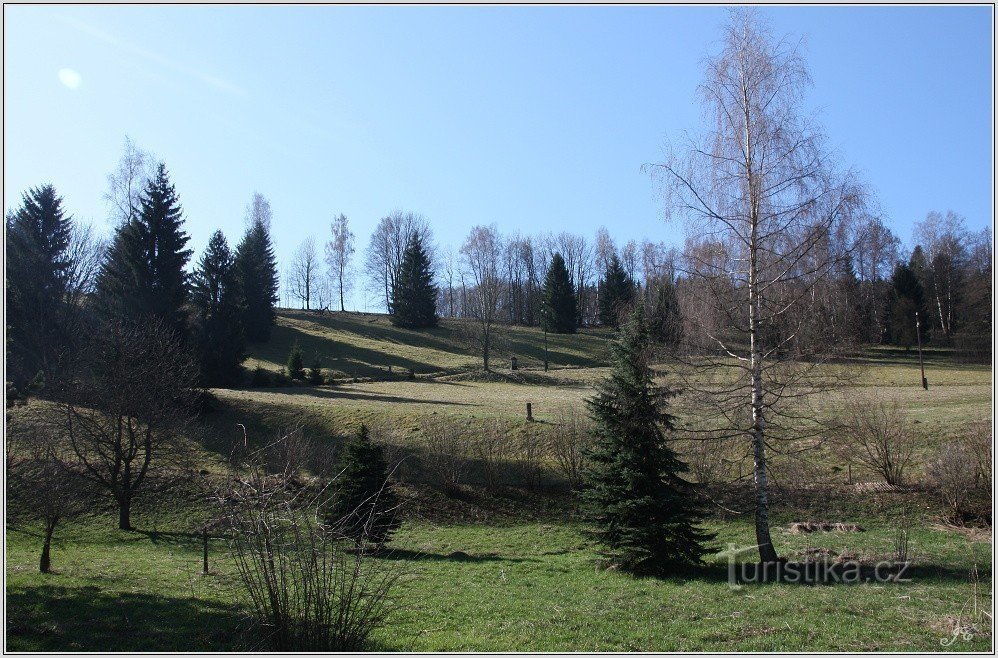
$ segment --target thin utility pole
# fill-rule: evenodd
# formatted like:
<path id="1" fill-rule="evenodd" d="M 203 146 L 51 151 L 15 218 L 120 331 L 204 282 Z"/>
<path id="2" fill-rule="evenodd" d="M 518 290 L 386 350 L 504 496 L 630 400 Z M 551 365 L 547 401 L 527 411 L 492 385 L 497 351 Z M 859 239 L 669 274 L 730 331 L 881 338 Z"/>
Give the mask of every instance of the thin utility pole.
<path id="1" fill-rule="evenodd" d="M 915 312 L 916 328 L 916 336 L 918 344 L 918 350 L 922 385 L 925 390 L 928 390 L 928 385 L 924 370 L 924 366 L 920 336 L 920 322 L 917 311 Z"/>

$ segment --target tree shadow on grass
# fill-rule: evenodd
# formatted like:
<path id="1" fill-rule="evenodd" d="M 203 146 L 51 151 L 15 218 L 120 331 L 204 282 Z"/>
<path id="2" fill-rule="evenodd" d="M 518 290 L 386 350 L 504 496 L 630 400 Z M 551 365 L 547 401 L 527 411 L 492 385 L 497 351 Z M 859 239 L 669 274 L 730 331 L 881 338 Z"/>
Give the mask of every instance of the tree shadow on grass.
<path id="1" fill-rule="evenodd" d="M 532 558 L 522 558 L 504 557 L 497 554 L 469 554 L 463 551 L 454 551 L 448 554 L 433 553 L 395 548 L 391 548 L 376 555 L 377 559 L 393 561 L 435 561 L 465 563 L 503 562 L 515 563 L 530 562 L 538 562 Z"/>
<path id="2" fill-rule="evenodd" d="M 74 587 L 45 585 L 36 587 L 7 587 L 7 649 L 13 651 L 231 651 L 239 648 L 241 631 L 245 626 L 246 615 L 235 607 L 202 600 L 131 593 L 105 591 L 96 586 Z"/>
<path id="3" fill-rule="evenodd" d="M 480 406 L 475 404 L 446 400 L 440 400 L 413 398 L 369 392 L 362 392 L 338 388 L 298 387 L 288 388 L 258 389 L 273 394 L 278 394 L 313 397 L 332 400 L 358 400 L 402 404 L 413 403 L 413 404 L 457 406 Z"/>

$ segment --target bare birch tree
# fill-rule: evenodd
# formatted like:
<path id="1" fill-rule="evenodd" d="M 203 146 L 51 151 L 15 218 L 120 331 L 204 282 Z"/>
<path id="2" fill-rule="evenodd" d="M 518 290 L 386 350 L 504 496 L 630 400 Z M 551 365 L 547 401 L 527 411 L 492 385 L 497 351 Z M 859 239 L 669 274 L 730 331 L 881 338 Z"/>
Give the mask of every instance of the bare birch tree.
<path id="1" fill-rule="evenodd" d="M 503 282 L 500 273 L 500 264 L 503 253 L 503 242 L 495 226 L 474 226 L 461 249 L 466 273 L 471 286 L 468 290 L 466 303 L 471 316 L 475 319 L 476 330 L 471 337 L 482 354 L 484 370 L 489 371 L 490 356 L 495 340 L 495 333 L 503 287 Z"/>
<path id="2" fill-rule="evenodd" d="M 126 134 L 123 153 L 115 169 L 107 176 L 108 188 L 103 197 L 109 206 L 111 223 L 115 227 L 125 224 L 138 214 L 140 206 L 139 197 L 155 174 L 156 161 L 152 155 L 141 149 Z"/>
<path id="3" fill-rule="evenodd" d="M 366 255 L 365 269 L 371 291 L 379 296 L 383 295 L 386 312 L 392 313 L 391 302 L 394 285 L 400 270 L 405 251 L 413 237 L 419 236 L 425 248 L 432 252 L 432 237 L 428 222 L 422 215 L 408 211 L 397 210 L 381 219 L 372 236 Z"/>
<path id="4" fill-rule="evenodd" d="M 247 229 L 258 224 L 263 226 L 269 234 L 271 230 L 273 215 L 271 205 L 264 195 L 254 192 L 251 202 L 247 205 L 245 215 L 245 222 Z"/>
<path id="5" fill-rule="evenodd" d="M 319 258 L 314 238 L 309 236 L 302 243 L 296 251 L 293 257 L 289 281 L 289 285 L 292 296 L 301 302 L 303 310 L 310 310 L 310 304 L 313 298 L 319 277 Z"/>
<path id="6" fill-rule="evenodd" d="M 929 213 L 923 221 L 915 224 L 914 235 L 916 242 L 920 243 L 925 251 L 928 268 L 928 294 L 940 329 L 946 337 L 951 337 L 954 330 L 953 310 L 957 304 L 956 297 L 961 286 L 960 275 L 965 265 L 966 257 L 966 231 L 964 218 L 949 210 L 944 217 L 940 212 L 933 211 Z"/>
<path id="7" fill-rule="evenodd" d="M 345 311 L 344 296 L 345 291 L 349 289 L 350 279 L 348 271 L 350 260 L 355 251 L 354 242 L 354 234 L 349 230 L 348 221 L 345 215 L 341 214 L 331 222 L 331 238 L 325 245 L 326 260 L 330 273 L 330 277 L 336 281 L 338 292 L 341 312 Z"/>
<path id="8" fill-rule="evenodd" d="M 692 139 L 679 155 L 674 154 L 660 168 L 670 193 L 670 212 L 687 218 L 689 229 L 687 264 L 698 322 L 687 336 L 685 387 L 716 424 L 705 431 L 745 440 L 753 457 L 755 528 L 760 557 L 765 563 L 778 560 L 769 529 L 769 484 L 767 452 L 778 435 L 792 435 L 798 448 L 811 434 L 805 429 L 809 396 L 832 385 L 821 366 L 827 342 L 814 311 L 814 286 L 826 277 L 834 265 L 836 251 L 820 248 L 860 200 L 851 177 L 833 174 L 820 132 L 799 111 L 800 99 L 810 80 L 804 61 L 793 46 L 774 40 L 756 12 L 741 9 L 733 11 L 723 39 L 723 52 L 708 61 L 700 93 L 714 127 L 700 139 Z"/>

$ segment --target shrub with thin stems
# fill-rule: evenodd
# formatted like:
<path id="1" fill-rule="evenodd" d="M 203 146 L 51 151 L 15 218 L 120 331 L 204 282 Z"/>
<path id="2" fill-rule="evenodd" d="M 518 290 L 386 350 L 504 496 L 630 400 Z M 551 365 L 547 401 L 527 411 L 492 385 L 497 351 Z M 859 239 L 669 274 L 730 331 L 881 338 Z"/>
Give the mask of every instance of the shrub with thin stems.
<path id="1" fill-rule="evenodd" d="M 918 435 L 906 412 L 896 397 L 867 399 L 856 396 L 846 399 L 841 426 L 837 433 L 836 447 L 843 458 L 856 461 L 882 476 L 888 485 L 902 484 L 913 461 Z"/>
<path id="2" fill-rule="evenodd" d="M 492 418 L 487 420 L 481 428 L 473 438 L 473 454 L 480 462 L 483 472 L 484 483 L 487 488 L 494 490 L 503 485 L 503 474 L 508 462 L 512 446 L 510 436 L 512 427 L 509 421 L 499 418 Z"/>
<path id="3" fill-rule="evenodd" d="M 589 444 L 591 435 L 589 425 L 588 417 L 574 408 L 559 410 L 557 424 L 548 435 L 549 441 L 549 449 L 560 472 L 565 478 L 572 489 L 576 489 L 582 484 L 583 451 Z"/>
<path id="4" fill-rule="evenodd" d="M 962 523 L 970 509 L 969 503 L 977 484 L 977 460 L 971 449 L 962 442 L 950 442 L 939 447 L 935 457 L 928 465 L 926 470 L 930 480 L 940 494 L 946 509 L 947 520 L 956 523 Z"/>
<path id="5" fill-rule="evenodd" d="M 276 651 L 357 651 L 363 649 L 372 631 L 382 625 L 395 604 L 394 588 L 401 574 L 398 562 L 374 559 L 364 546 L 345 534 L 339 522 L 325 520 L 320 503 L 325 491 L 304 488 L 290 476 L 295 467 L 288 465 L 281 473 L 266 472 L 261 456 L 267 449 L 252 454 L 246 464 L 229 478 L 220 498 L 230 536 L 229 544 L 247 605 L 252 612 L 261 647 Z"/>
<path id="6" fill-rule="evenodd" d="M 446 488 L 454 488 L 465 482 L 470 465 L 468 441 L 466 427 L 455 420 L 441 417 L 428 417 L 421 420 L 420 425 L 423 436 L 423 444 L 424 452 L 421 458 L 424 468 L 432 481 Z"/>

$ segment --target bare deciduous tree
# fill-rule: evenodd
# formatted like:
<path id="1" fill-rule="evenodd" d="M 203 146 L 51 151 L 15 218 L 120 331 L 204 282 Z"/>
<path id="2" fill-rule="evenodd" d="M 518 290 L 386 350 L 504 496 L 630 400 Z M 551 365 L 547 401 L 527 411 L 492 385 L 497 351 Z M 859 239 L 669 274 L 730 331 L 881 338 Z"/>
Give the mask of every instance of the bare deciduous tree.
<path id="1" fill-rule="evenodd" d="M 132 530 L 130 514 L 133 500 L 140 491 L 146 490 L 153 475 L 162 484 L 183 472 L 191 449 L 180 433 L 192 421 L 198 370 L 184 345 L 167 329 L 158 322 L 133 327 L 113 320 L 94 328 L 86 350 L 80 355 L 76 375 L 58 396 L 64 401 L 58 423 L 81 467 L 81 474 L 113 498 L 119 508 L 119 529 Z"/>
<path id="2" fill-rule="evenodd" d="M 337 286 L 341 312 L 345 311 L 344 296 L 345 291 L 349 289 L 351 280 L 349 274 L 349 262 L 355 251 L 354 242 L 354 234 L 349 230 L 348 221 L 345 215 L 341 214 L 331 221 L 331 238 L 326 244 L 326 261 L 329 268 L 331 278 L 335 280 Z"/>
<path id="3" fill-rule="evenodd" d="M 365 269 L 367 274 L 370 290 L 377 295 L 383 295 L 386 312 L 392 313 L 391 302 L 394 286 L 400 271 L 405 252 L 412 238 L 419 235 L 425 248 L 431 251 L 432 237 L 427 220 L 421 215 L 407 211 L 397 210 L 381 219 L 372 236 L 366 255 Z"/>
<path id="4" fill-rule="evenodd" d="M 940 212 L 929 212 L 923 221 L 916 224 L 914 228 L 914 236 L 916 241 L 921 244 L 925 252 L 928 268 L 928 289 L 926 293 L 930 298 L 939 328 L 949 338 L 953 333 L 953 312 L 956 305 L 956 295 L 960 286 L 959 277 L 965 264 L 967 231 L 963 217 L 949 210 L 944 217 Z"/>
<path id="5" fill-rule="evenodd" d="M 502 241 L 495 226 L 475 226 L 461 248 L 465 270 L 472 285 L 468 291 L 467 304 L 469 313 L 475 319 L 475 330 L 471 337 L 482 356 L 485 371 L 489 371 L 491 351 L 493 347 L 503 285 L 499 272 L 499 265 L 502 255 Z"/>
<path id="6" fill-rule="evenodd" d="M 686 361 L 694 374 L 685 381 L 686 390 L 699 396 L 733 437 L 744 436 L 753 445 L 756 537 L 763 562 L 777 561 L 769 529 L 767 449 L 781 427 L 799 432 L 801 407 L 809 395 L 828 388 L 819 368 L 826 337 L 814 334 L 821 321 L 815 317 L 812 293 L 834 265 L 834 251 L 823 248 L 839 222 L 846 221 L 860 197 L 849 176 L 839 177 L 832 172 L 820 133 L 799 112 L 800 98 L 810 79 L 798 50 L 774 39 L 752 10 L 734 10 L 724 36 L 722 53 L 709 61 L 700 93 L 715 126 L 700 140 L 691 140 L 683 155 L 670 157 L 660 168 L 670 190 L 671 212 L 687 218 L 694 245 L 709 245 L 707 252 L 688 251 L 690 286 L 707 316 L 697 322 L 696 331 L 687 337 L 689 351 L 697 356 Z M 746 427 L 730 421 L 739 405 L 752 408 L 751 424 Z"/>
<path id="7" fill-rule="evenodd" d="M 302 243 L 296 251 L 292 259 L 289 283 L 290 292 L 294 298 L 300 301 L 304 310 L 311 310 L 311 304 L 320 275 L 319 257 L 314 238 L 309 236 Z"/>
<path id="8" fill-rule="evenodd" d="M 126 134 L 124 144 L 124 151 L 114 171 L 107 176 L 108 188 L 103 197 L 109 206 L 111 223 L 115 227 L 125 224 L 138 214 L 140 207 L 139 197 L 156 172 L 156 162 L 154 156 L 139 148 Z"/>
<path id="9" fill-rule="evenodd" d="M 269 235 L 271 228 L 273 216 L 271 205 L 264 195 L 254 192 L 251 202 L 247 205 L 245 215 L 245 223 L 248 228 L 258 225 L 262 225 Z"/>
<path id="10" fill-rule="evenodd" d="M 42 522 L 43 536 L 39 565 L 40 572 L 49 573 L 51 565 L 51 545 L 55 531 L 59 525 L 91 510 L 93 490 L 80 475 L 75 465 L 60 458 L 58 444 L 53 435 L 50 420 L 38 416 L 47 412 L 42 411 L 38 414 L 27 412 L 19 414 L 8 421 L 8 433 L 23 437 L 24 441 L 19 441 L 19 450 L 8 455 L 7 470 L 7 521 L 10 526 L 24 525 L 31 522 Z"/>

